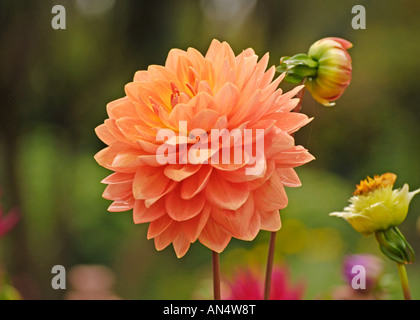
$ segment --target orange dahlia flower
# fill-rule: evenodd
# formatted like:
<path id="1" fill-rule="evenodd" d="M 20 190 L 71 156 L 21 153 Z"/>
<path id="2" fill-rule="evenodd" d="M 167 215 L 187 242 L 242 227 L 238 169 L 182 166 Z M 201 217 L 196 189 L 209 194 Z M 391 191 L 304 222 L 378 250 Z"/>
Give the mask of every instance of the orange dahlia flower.
<path id="1" fill-rule="evenodd" d="M 222 252 L 232 237 L 244 240 L 253 240 L 260 230 L 277 231 L 281 226 L 279 210 L 287 206 L 287 197 L 283 186 L 294 187 L 300 186 L 300 181 L 293 168 L 306 163 L 314 159 L 303 146 L 295 146 L 292 134 L 310 121 L 305 114 L 291 112 L 299 101 L 294 97 L 302 86 L 284 94 L 278 87 L 284 75 L 273 81 L 275 70 L 274 66 L 266 70 L 269 58 L 267 53 L 258 63 L 258 58 L 252 49 L 247 49 L 236 56 L 228 44 L 214 40 L 205 56 L 193 48 L 184 51 L 177 49 L 170 50 L 165 66 L 152 65 L 146 70 L 136 72 L 133 81 L 125 86 L 126 96 L 107 105 L 108 119 L 96 129 L 97 136 L 109 146 L 96 154 L 95 159 L 102 166 L 115 172 L 101 182 L 108 185 L 102 197 L 113 201 L 108 211 L 119 212 L 133 209 L 134 223 L 149 223 L 147 238 L 154 239 L 156 250 L 162 250 L 172 243 L 178 257 L 182 257 L 197 239 L 203 244 L 215 252 Z M 162 163 L 157 156 L 162 147 L 167 148 L 166 156 L 176 156 L 177 162 Z M 220 136 L 213 134 L 213 129 L 239 133 L 219 142 Z M 211 147 L 190 153 L 198 140 L 212 142 Z M 261 157 L 253 157 L 252 151 L 263 145 Z M 240 157 L 225 158 L 239 147 Z M 175 136 L 162 139 L 161 132 L 173 132 Z M 252 130 L 246 142 L 246 130 Z M 200 134 L 191 134 L 199 130 Z M 235 146 L 229 146 L 235 140 Z M 262 170 L 253 170 L 257 166 Z"/>

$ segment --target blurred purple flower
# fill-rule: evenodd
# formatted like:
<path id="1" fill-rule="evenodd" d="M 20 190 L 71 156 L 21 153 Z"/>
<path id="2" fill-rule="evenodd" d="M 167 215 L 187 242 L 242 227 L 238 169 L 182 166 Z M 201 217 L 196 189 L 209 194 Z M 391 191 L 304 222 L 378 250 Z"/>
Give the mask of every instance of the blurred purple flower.
<path id="1" fill-rule="evenodd" d="M 364 267 L 366 271 L 366 290 L 369 291 L 373 290 L 377 285 L 380 277 L 383 271 L 383 261 L 376 256 L 368 254 L 358 254 L 345 257 L 343 264 L 343 270 L 345 278 L 351 287 L 352 281 L 356 274 L 352 272 L 354 266 L 359 265 Z"/>

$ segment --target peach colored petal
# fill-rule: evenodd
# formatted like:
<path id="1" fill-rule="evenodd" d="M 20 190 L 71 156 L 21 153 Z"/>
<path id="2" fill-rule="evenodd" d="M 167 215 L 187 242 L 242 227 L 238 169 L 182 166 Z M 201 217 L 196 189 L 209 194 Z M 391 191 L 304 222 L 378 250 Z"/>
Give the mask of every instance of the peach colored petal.
<path id="1" fill-rule="evenodd" d="M 219 253 L 223 251 L 231 240 L 231 236 L 226 232 L 225 232 L 223 227 L 219 225 L 210 217 L 209 218 L 199 237 L 199 241 L 204 245 L 210 249 L 214 251 Z"/>
<path id="2" fill-rule="evenodd" d="M 293 168 L 277 168 L 276 171 L 280 178 L 284 186 L 291 187 L 299 187 L 301 186 L 301 182 L 297 174 Z"/>
<path id="3" fill-rule="evenodd" d="M 113 212 L 120 212 L 127 211 L 133 209 L 135 200 L 134 200 L 132 196 L 127 197 L 129 198 L 119 200 L 115 200 L 108 208 L 108 211 Z"/>
<path id="4" fill-rule="evenodd" d="M 181 222 L 181 228 L 183 232 L 187 238 L 191 243 L 195 242 L 198 238 L 207 222 L 210 216 L 211 206 L 207 205 L 204 205 L 203 209 L 200 214 L 193 218 L 192 219 Z"/>
<path id="5" fill-rule="evenodd" d="M 206 198 L 203 193 L 199 193 L 191 199 L 187 200 L 182 199 L 180 194 L 181 192 L 181 187 L 178 185 L 172 192 L 165 196 L 165 203 L 166 211 L 170 217 L 174 220 L 179 221 L 183 221 L 191 219 L 200 213 L 204 206 Z"/>
<path id="6" fill-rule="evenodd" d="M 237 210 L 245 203 L 249 196 L 249 185 L 246 183 L 233 183 L 228 181 L 219 175 L 213 172 L 205 189 L 207 200 L 214 205 L 220 208 L 231 210 Z"/>
<path id="7" fill-rule="evenodd" d="M 274 157 L 273 158 L 276 162 L 277 167 L 296 167 L 307 163 L 315 159 L 311 154 L 309 154 L 308 150 L 301 146 L 297 146 L 285 151 L 281 152 Z"/>
<path id="8" fill-rule="evenodd" d="M 96 127 L 95 132 L 100 139 L 106 144 L 109 145 L 116 141 L 117 140 L 114 135 L 111 134 L 111 133 L 105 124 L 103 124 Z"/>
<path id="9" fill-rule="evenodd" d="M 132 187 L 134 198 L 142 200 L 154 198 L 162 194 L 167 186 L 169 182 L 169 178 L 165 176 L 162 169 L 158 170 L 147 166 L 145 166 L 138 170 L 136 174 L 133 182 Z"/>
<path id="10" fill-rule="evenodd" d="M 309 123 L 314 118 L 308 118 L 305 114 L 297 113 L 285 113 L 279 112 L 277 113 L 271 114 L 268 116 L 271 120 L 272 119 L 276 120 L 276 126 L 282 130 L 290 134 L 295 132 L 302 127 Z"/>
<path id="11" fill-rule="evenodd" d="M 269 211 L 265 211 L 261 210 L 263 211 L 259 211 L 259 215 L 261 223 L 261 229 L 264 230 L 272 232 L 277 232 L 281 227 L 281 223 L 280 214 L 278 210 Z"/>
<path id="12" fill-rule="evenodd" d="M 165 206 L 163 200 L 157 202 L 151 206 L 149 208 L 145 206 L 144 200 L 135 200 L 134 208 L 133 213 L 133 219 L 135 224 L 145 223 L 154 221 L 160 218 L 165 215 L 166 215 L 166 211 Z"/>
<path id="13" fill-rule="evenodd" d="M 189 248 L 191 243 L 187 238 L 185 234 L 181 232 L 180 234 L 179 232 L 173 241 L 173 246 L 177 257 L 180 258 L 184 256 L 187 252 Z"/>
<path id="14" fill-rule="evenodd" d="M 122 200 L 132 196 L 132 192 L 131 189 L 132 183 L 130 182 L 125 182 L 127 183 L 112 184 L 108 185 L 105 190 L 102 196 L 106 199 L 111 200 Z"/>
<path id="15" fill-rule="evenodd" d="M 258 233 L 260 229 L 259 216 L 255 213 L 254 202 L 252 195 L 247 200 L 239 209 L 234 211 L 217 208 L 218 207 L 213 207 L 211 214 L 212 219 L 217 223 L 221 225 L 234 237 L 239 239 L 244 240 L 250 241 L 254 239 Z"/>
<path id="16" fill-rule="evenodd" d="M 158 235 L 154 237 L 155 246 L 158 251 L 160 251 L 164 249 L 171 243 L 175 240 L 179 233 L 179 231 L 176 225 L 177 224 L 172 223 L 163 231 Z"/>
<path id="17" fill-rule="evenodd" d="M 181 192 L 181 199 L 188 200 L 192 198 L 197 194 L 202 191 L 207 184 L 213 169 L 211 166 L 201 166 L 200 170 L 194 175 L 185 179 L 182 183 Z"/>
<path id="18" fill-rule="evenodd" d="M 215 125 L 218 120 L 220 116 L 219 113 L 213 110 L 209 109 L 205 109 L 197 113 L 188 123 L 188 131 L 191 132 L 191 130 L 196 129 L 201 129 L 209 133 L 211 129 L 216 127 L 215 126 Z"/>
<path id="19" fill-rule="evenodd" d="M 150 223 L 148 228 L 147 239 L 149 239 L 149 240 L 158 236 L 167 229 L 170 225 L 176 223 L 167 215 L 163 215 L 163 216 L 151 222 Z"/>
<path id="20" fill-rule="evenodd" d="M 185 165 L 181 164 L 168 164 L 164 170 L 164 174 L 169 178 L 172 180 L 177 181 L 181 181 L 195 174 L 201 168 L 201 164 L 196 165 L 188 164 Z"/>
<path id="21" fill-rule="evenodd" d="M 106 178 L 101 181 L 101 183 L 108 184 L 119 184 L 123 183 L 132 182 L 134 178 L 135 174 L 131 173 L 128 173 L 116 172 L 110 175 Z"/>
<path id="22" fill-rule="evenodd" d="M 127 97 L 124 97 L 124 98 L 116 100 L 112 102 L 107 105 L 107 112 L 110 118 L 118 119 L 124 117 L 130 117 L 134 118 L 138 117 L 135 107 Z"/>
<path id="23" fill-rule="evenodd" d="M 283 185 L 279 175 L 275 170 L 271 175 L 269 180 L 259 188 L 253 191 L 253 193 L 256 205 L 258 207 L 265 211 L 271 211 L 285 208 L 288 203 L 288 199 Z"/>

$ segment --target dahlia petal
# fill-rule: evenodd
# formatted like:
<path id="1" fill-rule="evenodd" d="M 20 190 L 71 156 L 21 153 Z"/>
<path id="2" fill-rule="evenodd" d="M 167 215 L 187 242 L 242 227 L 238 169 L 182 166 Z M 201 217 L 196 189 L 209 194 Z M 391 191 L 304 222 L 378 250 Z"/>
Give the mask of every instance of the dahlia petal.
<path id="1" fill-rule="evenodd" d="M 135 107 L 128 98 L 129 97 L 124 97 L 108 104 L 107 107 L 107 112 L 110 118 L 118 119 L 124 117 L 131 117 L 136 118 L 137 116 L 136 108 Z"/>
<path id="2" fill-rule="evenodd" d="M 151 206 L 149 208 L 145 206 L 144 200 L 135 200 L 133 212 L 133 219 L 135 224 L 145 223 L 154 221 L 162 217 L 166 212 L 165 206 L 163 200 L 157 202 Z"/>
<path id="3" fill-rule="evenodd" d="M 151 143 L 151 142 L 140 139 L 139 140 L 138 138 L 137 143 L 141 148 L 144 151 L 148 153 L 156 154 L 157 151 L 159 147 L 160 146 L 154 143 Z"/>
<path id="4" fill-rule="evenodd" d="M 249 196 L 249 187 L 248 183 L 233 183 L 228 181 L 219 175 L 215 172 L 213 172 L 205 189 L 207 200 L 211 203 L 221 208 L 231 210 L 237 210 L 245 203 Z"/>
<path id="5" fill-rule="evenodd" d="M 291 187 L 299 187 L 302 185 L 300 180 L 297 174 L 293 168 L 277 168 L 276 171 L 280 178 L 284 186 Z"/>
<path id="6" fill-rule="evenodd" d="M 265 71 L 266 71 L 269 60 L 269 53 L 267 52 L 260 60 L 257 64 L 255 68 L 254 74 L 253 76 L 259 81 L 261 81 L 263 78 Z M 278 86 L 277 84 L 276 88 Z"/>
<path id="7" fill-rule="evenodd" d="M 213 61 L 220 51 L 221 43 L 221 42 L 216 39 L 213 39 L 205 56 L 205 58 L 209 60 L 209 61 Z"/>
<path id="8" fill-rule="evenodd" d="M 154 198 L 162 194 L 167 186 L 169 182 L 169 178 L 165 176 L 162 169 L 158 169 L 144 166 L 136 172 L 132 187 L 134 198 L 137 199 L 142 200 Z"/>
<path id="9" fill-rule="evenodd" d="M 213 90 L 214 92 L 218 92 L 224 84 L 228 83 L 232 83 L 235 82 L 235 73 L 230 64 L 227 58 L 226 60 L 226 57 L 221 65 L 221 69 L 217 72 L 218 76 L 216 79 Z"/>
<path id="10" fill-rule="evenodd" d="M 249 115 L 251 115 L 253 110 L 258 106 L 258 102 L 260 101 L 261 93 L 261 89 L 257 89 L 256 91 L 253 91 L 253 93 L 249 98 L 244 101 L 242 99 L 236 104 L 236 108 L 233 109 L 228 118 L 229 124 L 234 127 L 243 122 L 244 119 Z"/>
<path id="11" fill-rule="evenodd" d="M 150 81 L 150 79 L 149 74 L 147 70 L 140 70 L 142 71 L 137 71 L 134 76 L 134 80 L 135 82 L 142 81 Z"/>
<path id="12" fill-rule="evenodd" d="M 262 91 L 262 95 L 261 100 L 265 100 L 276 93 L 277 93 L 275 96 L 276 98 L 281 95 L 282 91 L 281 90 L 277 90 L 279 85 L 283 78 L 284 77 L 279 76 L 271 83 L 269 85 L 261 86 L 263 88 Z"/>
<path id="13" fill-rule="evenodd" d="M 100 139 L 101 140 L 106 144 L 109 145 L 116 141 L 116 140 L 115 136 L 111 134 L 111 133 L 105 124 L 102 124 L 95 128 L 95 132 Z"/>
<path id="14" fill-rule="evenodd" d="M 277 232 L 281 227 L 281 221 L 280 217 L 279 210 L 268 211 L 264 211 L 262 210 L 258 212 L 260 218 L 261 224 L 261 229 L 264 230 L 272 232 Z"/>
<path id="15" fill-rule="evenodd" d="M 172 180 L 177 181 L 181 181 L 195 174 L 201 168 L 201 164 L 197 165 L 188 164 L 182 165 L 184 164 L 168 164 L 164 170 L 164 174 L 169 178 Z"/>
<path id="16" fill-rule="evenodd" d="M 199 193 L 194 197 L 188 200 L 182 199 L 180 194 L 181 192 L 181 188 L 179 185 L 171 192 L 165 196 L 165 204 L 166 210 L 168 214 L 173 220 L 178 221 L 184 221 L 192 218 L 199 214 L 203 208 L 206 200 L 204 193 Z"/>
<path id="17" fill-rule="evenodd" d="M 188 106 L 190 106 L 194 112 L 194 115 L 204 110 L 209 110 L 207 109 L 215 110 L 215 112 L 217 108 L 215 104 L 213 96 L 212 96 L 208 93 L 203 91 L 198 93 L 189 101 Z"/>
<path id="18" fill-rule="evenodd" d="M 176 70 L 177 77 L 179 80 L 181 84 L 180 88 L 185 92 L 188 92 L 188 87 L 184 84 L 188 83 L 190 84 L 194 82 L 195 78 L 195 76 L 192 71 L 191 73 L 190 67 L 192 64 L 188 57 L 183 55 L 178 57 L 178 60 Z"/>
<path id="19" fill-rule="evenodd" d="M 286 105 L 286 103 L 300 92 L 304 87 L 304 85 L 300 85 L 296 87 L 277 98 L 275 104 L 279 106 L 279 107 L 278 111 L 285 112 L 289 112 L 295 108 L 291 105 Z"/>
<path id="20" fill-rule="evenodd" d="M 156 202 L 169 193 L 178 185 L 178 182 L 172 181 L 170 181 L 163 192 L 159 195 L 153 198 L 146 199 L 145 202 L 145 206 L 149 208 L 151 206 Z"/>
<path id="21" fill-rule="evenodd" d="M 209 218 L 199 237 L 199 241 L 204 245 L 210 249 L 214 251 L 219 253 L 223 251 L 231 240 L 231 236 L 219 225 L 210 217 Z"/>
<path id="22" fill-rule="evenodd" d="M 276 126 L 282 130 L 290 134 L 295 132 L 302 127 L 309 123 L 314 118 L 308 118 L 308 116 L 302 113 L 298 113 L 294 112 L 290 113 L 285 113 L 279 112 L 277 113 L 271 114 L 267 116 L 268 118 L 276 120 Z"/>
<path id="23" fill-rule="evenodd" d="M 296 146 L 288 150 L 282 152 L 274 156 L 273 158 L 276 162 L 277 168 L 292 167 L 296 167 L 307 163 L 315 159 L 306 149 L 301 146 Z"/>
<path id="24" fill-rule="evenodd" d="M 116 172 L 110 175 L 106 178 L 101 181 L 101 183 L 108 184 L 119 184 L 128 182 L 132 182 L 134 178 L 134 173 L 128 173 Z"/>
<path id="25" fill-rule="evenodd" d="M 131 172 L 133 172 L 131 170 L 136 170 L 136 168 L 140 165 L 139 158 L 139 153 L 137 150 L 131 149 L 127 149 L 118 153 L 115 157 L 113 161 L 111 166 L 114 168 L 121 168 L 130 169 L 130 173 Z"/>
<path id="26" fill-rule="evenodd" d="M 276 93 L 272 94 L 266 99 L 262 98 L 263 93 L 261 93 L 261 101 L 258 105 L 258 108 L 255 108 L 252 113 L 249 113 L 245 118 L 244 116 L 243 121 L 248 121 L 252 123 L 258 122 L 268 111 L 269 110 L 271 110 L 277 97 L 280 93 Z M 273 121 L 275 120 L 270 120 Z"/>
<path id="27" fill-rule="evenodd" d="M 289 134 L 279 129 L 274 129 L 276 130 L 273 130 L 271 135 L 266 139 L 266 150 L 265 155 L 267 158 L 271 158 L 281 153 L 282 152 L 289 150 L 293 147 L 295 142 L 293 137 Z"/>
<path id="28" fill-rule="evenodd" d="M 158 161 L 156 154 L 146 154 L 144 155 L 140 155 L 137 157 L 138 165 L 141 166 L 143 166 L 159 167 L 163 165 Z"/>
<path id="29" fill-rule="evenodd" d="M 298 98 L 292 98 L 281 105 L 281 108 L 279 108 L 279 106 L 277 102 L 278 100 L 271 106 L 271 109 L 267 110 L 267 114 L 272 114 L 280 112 L 283 113 L 288 113 L 296 108 L 296 107 L 300 101 L 300 99 Z"/>
<path id="30" fill-rule="evenodd" d="M 254 202 L 253 198 L 251 195 L 242 207 L 234 211 L 221 209 L 214 206 L 211 215 L 212 219 L 216 222 L 222 226 L 234 237 L 243 240 L 250 241 L 254 239 L 258 233 L 260 229 L 259 215 L 255 213 Z"/>
<path id="31" fill-rule="evenodd" d="M 194 48 L 191 48 L 191 47 L 187 49 L 187 53 L 190 60 L 192 64 L 195 69 L 199 70 L 205 61 L 205 59 L 203 55 L 199 51 Z"/>
<path id="32" fill-rule="evenodd" d="M 133 209 L 135 200 L 131 196 L 125 200 L 116 200 L 108 207 L 108 211 L 113 212 L 120 212 L 127 211 Z"/>
<path id="33" fill-rule="evenodd" d="M 171 49 L 168 54 L 167 61 L 166 59 L 165 66 L 174 72 L 176 69 L 179 56 L 188 54 L 184 51 L 179 49 Z"/>
<path id="34" fill-rule="evenodd" d="M 201 166 L 200 170 L 195 174 L 183 180 L 181 190 L 181 199 L 187 200 L 192 198 L 204 189 L 207 184 L 211 174 L 212 170 L 212 166 Z"/>
<path id="35" fill-rule="evenodd" d="M 275 76 L 276 70 L 275 66 L 272 66 L 265 72 L 260 84 L 260 88 L 264 88 L 270 84 Z M 277 78 L 279 82 L 279 83 L 283 80 L 285 75 L 282 74 Z"/>
<path id="36" fill-rule="evenodd" d="M 127 142 L 129 145 L 130 143 L 131 142 L 127 140 L 125 136 L 117 126 L 116 123 L 115 119 L 106 119 L 104 123 L 111 134 L 118 140 L 122 142 Z"/>
<path id="37" fill-rule="evenodd" d="M 178 129 L 179 127 L 179 121 L 185 121 L 189 122 L 193 117 L 195 112 L 193 107 L 189 105 L 178 103 L 173 109 L 169 117 L 170 124 L 175 128 Z"/>
<path id="38" fill-rule="evenodd" d="M 176 74 L 171 70 L 163 66 L 155 65 L 150 65 L 148 68 L 149 81 L 154 80 L 164 80 L 168 82 L 169 83 L 173 83 L 177 86 L 181 85 L 180 84 Z"/>
<path id="39" fill-rule="evenodd" d="M 125 182 L 127 183 L 112 184 L 108 185 L 102 195 L 105 199 L 112 200 L 124 200 L 132 195 L 131 187 L 132 183 L 130 182 Z"/>
<path id="40" fill-rule="evenodd" d="M 188 131 L 190 132 L 191 130 L 199 128 L 209 133 L 211 129 L 214 128 L 215 123 L 217 122 L 220 116 L 219 113 L 213 110 L 209 109 L 205 109 L 197 113 L 188 123 Z"/>
<path id="41" fill-rule="evenodd" d="M 166 248 L 169 244 L 173 242 L 178 235 L 179 233 L 179 228 L 175 225 L 177 224 L 173 223 L 169 226 L 162 232 L 158 235 L 154 237 L 155 246 L 158 251 L 160 251 Z"/>
<path id="42" fill-rule="evenodd" d="M 148 229 L 147 238 L 149 240 L 158 236 L 168 228 L 171 224 L 176 223 L 167 215 L 163 215 L 163 216 L 155 220 L 150 222 Z"/>
<path id="43" fill-rule="evenodd" d="M 138 118 L 126 117 L 124 117 L 117 120 L 116 121 L 116 125 L 120 130 L 126 138 L 126 139 L 132 143 L 137 143 L 137 141 L 142 137 L 137 129 L 137 126 L 142 124 Z"/>
<path id="44" fill-rule="evenodd" d="M 238 100 L 239 93 L 238 89 L 233 83 L 229 82 L 226 82 L 220 89 L 217 93 L 214 98 L 215 104 L 217 107 L 216 111 L 221 115 L 228 114 L 235 106 Z"/>
<path id="45" fill-rule="evenodd" d="M 254 199 L 258 208 L 265 211 L 270 211 L 282 209 L 286 207 L 288 203 L 288 199 L 283 185 L 279 175 L 275 170 L 268 180 L 259 188 L 253 191 Z"/>
<path id="46" fill-rule="evenodd" d="M 257 57 L 252 49 L 248 48 L 240 54 L 238 56 L 236 59 L 236 73 L 235 71 L 236 79 L 236 85 L 239 90 L 243 90 L 244 86 L 247 82 L 252 73 L 254 72 L 255 66 L 258 60 L 258 55 Z"/>
<path id="47" fill-rule="evenodd" d="M 257 179 L 255 179 L 249 182 L 250 189 L 253 190 L 257 189 L 263 185 L 271 176 L 275 169 L 275 163 L 273 160 L 270 160 L 266 161 L 266 170 L 264 171 L 264 175 L 261 177 L 257 177 Z"/>
<path id="48" fill-rule="evenodd" d="M 213 94 L 212 90 L 208 81 L 204 80 L 203 80 L 199 82 L 198 89 L 198 94 L 202 93 L 206 93 L 210 96 L 214 95 Z"/>
<path id="49" fill-rule="evenodd" d="M 209 218 L 211 209 L 211 206 L 207 205 L 205 205 L 200 213 L 195 217 L 191 219 L 181 222 L 183 232 L 189 241 L 192 243 L 196 241 L 201 233 Z"/>
<path id="50" fill-rule="evenodd" d="M 187 252 L 189 248 L 191 243 L 183 233 L 179 233 L 173 241 L 173 245 L 177 258 L 182 258 Z"/>

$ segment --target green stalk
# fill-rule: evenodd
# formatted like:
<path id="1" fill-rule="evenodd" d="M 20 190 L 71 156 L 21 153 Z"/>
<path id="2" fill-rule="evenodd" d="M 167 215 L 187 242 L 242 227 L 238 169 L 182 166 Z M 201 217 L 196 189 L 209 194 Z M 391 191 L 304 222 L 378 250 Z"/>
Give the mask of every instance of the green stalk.
<path id="1" fill-rule="evenodd" d="M 410 300 L 412 299 L 411 296 L 409 285 L 405 264 L 399 263 L 397 263 L 397 267 L 400 279 L 405 300 Z"/>

